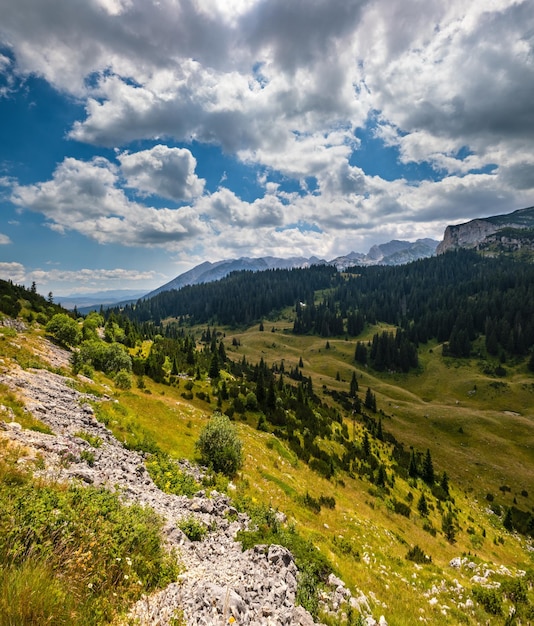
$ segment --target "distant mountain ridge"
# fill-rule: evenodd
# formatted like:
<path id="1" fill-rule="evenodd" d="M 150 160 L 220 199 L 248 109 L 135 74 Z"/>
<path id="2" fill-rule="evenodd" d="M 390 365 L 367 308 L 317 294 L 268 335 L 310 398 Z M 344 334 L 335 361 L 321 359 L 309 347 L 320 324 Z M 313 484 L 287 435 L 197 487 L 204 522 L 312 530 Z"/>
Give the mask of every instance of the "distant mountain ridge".
<path id="1" fill-rule="evenodd" d="M 510 236 L 510 229 L 525 230 L 534 228 L 534 207 L 524 208 L 508 214 L 475 219 L 465 223 L 447 226 L 443 241 L 438 245 L 436 253 L 441 254 L 459 248 L 482 248 L 497 241 L 499 232 L 505 231 L 506 236 Z"/>
<path id="2" fill-rule="evenodd" d="M 214 263 L 205 262 L 178 276 L 172 280 L 144 296 L 147 300 L 164 291 L 177 290 L 185 286 L 205 283 L 220 280 L 232 272 L 247 270 L 256 272 L 272 269 L 283 269 L 304 268 L 313 265 L 333 265 L 340 271 L 356 265 L 398 265 L 422 258 L 426 258 L 434 255 L 438 242 L 431 239 L 419 239 L 415 242 L 393 240 L 387 243 L 373 246 L 367 254 L 352 252 L 329 261 L 313 256 L 309 258 L 302 257 L 280 258 L 271 256 L 256 258 L 243 257 L 238 259 L 222 260 Z"/>

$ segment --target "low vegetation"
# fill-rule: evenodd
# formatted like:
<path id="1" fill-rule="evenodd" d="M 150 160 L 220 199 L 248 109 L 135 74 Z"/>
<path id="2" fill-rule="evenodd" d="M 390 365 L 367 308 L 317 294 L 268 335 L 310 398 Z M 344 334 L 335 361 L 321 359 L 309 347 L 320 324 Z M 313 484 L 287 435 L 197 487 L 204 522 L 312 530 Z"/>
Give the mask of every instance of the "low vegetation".
<path id="1" fill-rule="evenodd" d="M 75 487 L 39 482 L 17 464 L 19 451 L 3 447 L 0 462 L 0 624 L 39 624 L 84 625 L 108 623 L 144 593 L 165 585 L 179 574 L 176 557 L 165 552 L 160 536 L 161 522 L 152 511 L 136 505 L 123 506 L 116 495 L 102 489 Z"/>

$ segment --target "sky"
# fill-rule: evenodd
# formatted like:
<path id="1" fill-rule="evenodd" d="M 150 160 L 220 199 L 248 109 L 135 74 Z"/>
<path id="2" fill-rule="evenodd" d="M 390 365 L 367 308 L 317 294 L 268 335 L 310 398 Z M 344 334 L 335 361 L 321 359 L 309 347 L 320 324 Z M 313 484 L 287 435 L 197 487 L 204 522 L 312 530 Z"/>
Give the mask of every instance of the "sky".
<path id="1" fill-rule="evenodd" d="M 446 226 L 534 205 L 534 15 L 531 1 L 491 0 L 183 0 L 0 0 L 0 277 L 56 296 L 122 289 L 148 292 L 201 262 L 249 256 L 316 256 L 327 260 L 395 239 L 442 238 Z"/>

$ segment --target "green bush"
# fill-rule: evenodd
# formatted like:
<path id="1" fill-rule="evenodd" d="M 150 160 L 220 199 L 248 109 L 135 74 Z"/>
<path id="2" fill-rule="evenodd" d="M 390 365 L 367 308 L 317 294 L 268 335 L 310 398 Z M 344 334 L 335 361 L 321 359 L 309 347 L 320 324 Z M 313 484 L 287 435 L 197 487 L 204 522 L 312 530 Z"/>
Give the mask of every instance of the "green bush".
<path id="1" fill-rule="evenodd" d="M 79 344 L 81 339 L 82 333 L 78 323 L 67 314 L 59 313 L 54 315 L 46 325 L 46 331 L 52 335 L 58 342 L 65 346 L 75 346 Z"/>
<path id="2" fill-rule="evenodd" d="M 95 448 L 99 448 L 102 444 L 102 439 L 96 435 L 92 435 L 85 431 L 79 431 L 73 434 L 76 436 L 88 442 L 91 446 Z"/>
<path id="3" fill-rule="evenodd" d="M 192 515 L 191 515 L 186 518 L 184 518 L 179 522 L 178 526 L 190 541 L 201 541 L 207 533 L 207 529 L 205 525 Z"/>
<path id="4" fill-rule="evenodd" d="M 395 499 L 392 499 L 391 503 L 394 511 L 396 513 L 404 516 L 408 518 L 410 517 L 411 511 L 410 507 L 406 504 L 403 502 L 399 501 Z"/>
<path id="5" fill-rule="evenodd" d="M 117 388 L 125 390 L 131 389 L 133 383 L 131 374 L 126 369 L 121 369 L 116 375 L 114 379 L 115 384 Z"/>
<path id="6" fill-rule="evenodd" d="M 87 463 L 91 468 L 94 464 L 95 460 L 95 456 L 93 452 L 91 451 L 85 450 L 81 450 L 83 451 L 80 453 L 80 457 L 82 461 L 83 460 L 87 462 Z"/>
<path id="7" fill-rule="evenodd" d="M 233 476 L 242 465 L 242 445 L 237 435 L 236 429 L 231 423 L 228 417 L 219 413 L 215 413 L 210 419 L 208 423 L 201 433 L 196 443 L 196 447 L 200 454 L 200 459 L 202 463 L 208 466 L 217 472 L 221 472 L 228 476 Z"/>
<path id="8" fill-rule="evenodd" d="M 492 588 L 490 589 L 479 586 L 473 588 L 473 596 L 476 601 L 482 605 L 485 611 L 493 615 L 502 615 L 502 603 L 501 592 Z"/>

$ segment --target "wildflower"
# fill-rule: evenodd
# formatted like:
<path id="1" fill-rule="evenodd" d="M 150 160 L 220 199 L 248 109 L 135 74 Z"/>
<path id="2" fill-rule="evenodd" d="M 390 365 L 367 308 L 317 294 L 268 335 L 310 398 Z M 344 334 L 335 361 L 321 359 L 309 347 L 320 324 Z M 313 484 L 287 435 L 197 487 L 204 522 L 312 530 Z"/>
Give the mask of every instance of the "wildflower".
<path id="1" fill-rule="evenodd" d="M 124 576 L 125 581 L 126 580 L 130 579 L 129 578 L 129 577 L 126 573 Z"/>

